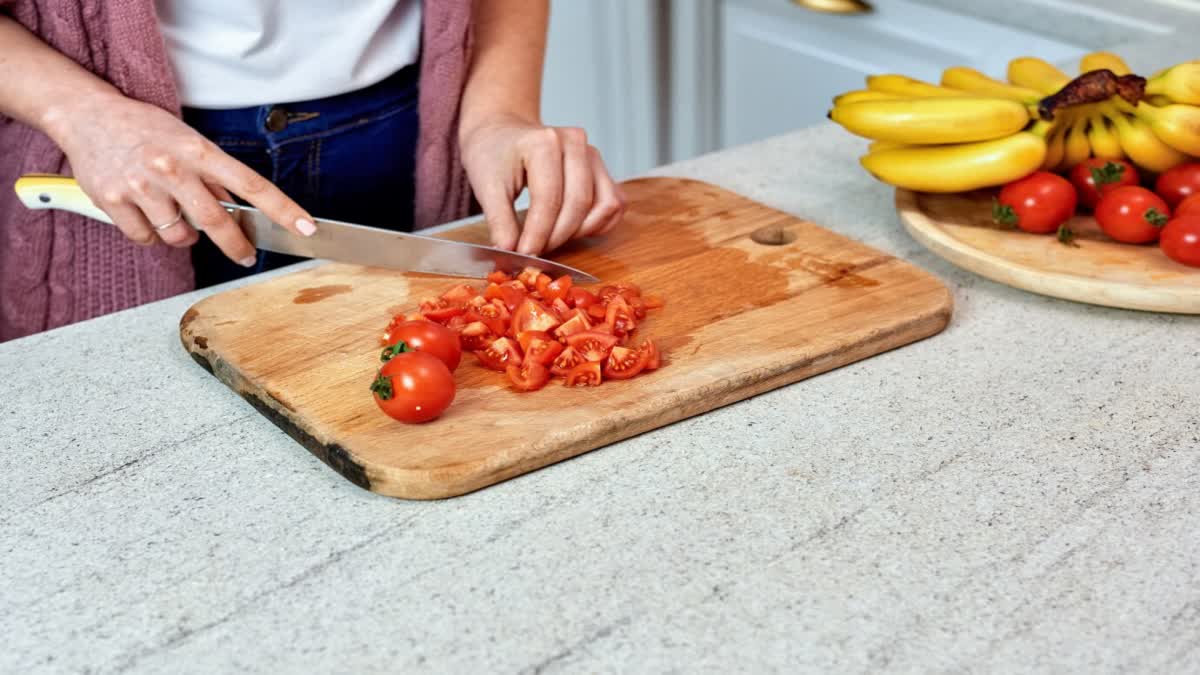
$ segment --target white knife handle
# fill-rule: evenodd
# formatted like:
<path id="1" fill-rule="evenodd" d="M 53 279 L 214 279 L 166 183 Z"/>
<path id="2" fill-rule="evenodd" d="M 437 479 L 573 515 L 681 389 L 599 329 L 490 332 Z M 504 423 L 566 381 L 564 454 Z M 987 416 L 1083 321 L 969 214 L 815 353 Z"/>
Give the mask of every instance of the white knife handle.
<path id="1" fill-rule="evenodd" d="M 93 203 L 74 178 L 64 176 L 43 174 L 27 174 L 16 180 L 14 187 L 19 199 L 27 208 L 37 210 L 54 209 L 67 211 L 91 218 L 112 225 L 113 221 L 108 215 Z"/>

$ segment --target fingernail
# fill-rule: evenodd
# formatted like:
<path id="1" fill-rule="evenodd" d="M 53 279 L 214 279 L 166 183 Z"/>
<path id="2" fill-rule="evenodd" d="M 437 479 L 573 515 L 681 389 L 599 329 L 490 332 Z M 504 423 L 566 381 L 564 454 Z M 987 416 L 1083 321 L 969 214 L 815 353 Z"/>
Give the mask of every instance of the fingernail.
<path id="1" fill-rule="evenodd" d="M 296 220 L 296 228 L 305 236 L 312 236 L 316 231 L 316 227 L 313 222 L 304 218 Z"/>
<path id="2" fill-rule="evenodd" d="M 257 260 L 256 256 L 251 255 L 239 261 L 239 264 L 246 268 L 252 267 L 256 264 Z"/>

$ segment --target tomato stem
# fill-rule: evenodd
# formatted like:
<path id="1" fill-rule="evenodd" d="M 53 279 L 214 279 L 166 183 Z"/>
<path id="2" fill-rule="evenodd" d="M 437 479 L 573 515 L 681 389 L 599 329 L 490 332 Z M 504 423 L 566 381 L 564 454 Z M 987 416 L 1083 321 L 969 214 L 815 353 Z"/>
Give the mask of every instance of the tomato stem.
<path id="1" fill-rule="evenodd" d="M 385 376 L 380 373 L 376 377 L 371 384 L 370 390 L 384 401 L 390 400 L 393 396 L 393 384 L 390 376 Z"/>
<path id="2" fill-rule="evenodd" d="M 1075 234 L 1065 223 L 1060 225 L 1057 231 L 1057 240 L 1064 245 L 1075 247 L 1079 247 L 1079 244 L 1075 240 Z"/>
<path id="3" fill-rule="evenodd" d="M 1090 171 L 1094 184 L 1098 187 L 1102 185 L 1117 183 L 1122 177 L 1126 168 L 1122 165 L 1111 161 L 1106 163 L 1103 167 L 1092 167 Z"/>
<path id="4" fill-rule="evenodd" d="M 992 216 L 994 222 L 1003 225 L 1014 226 L 1018 224 L 1018 217 L 1011 206 L 1000 203 L 998 199 L 993 199 Z"/>
<path id="5" fill-rule="evenodd" d="M 1155 227 L 1160 228 L 1166 225 L 1169 220 L 1168 216 L 1155 208 L 1152 207 L 1146 211 L 1144 215 L 1145 220 Z"/>
<path id="6" fill-rule="evenodd" d="M 398 341 L 398 342 L 383 349 L 380 358 L 381 362 L 386 362 L 397 355 L 403 353 L 414 351 L 403 341 Z"/>

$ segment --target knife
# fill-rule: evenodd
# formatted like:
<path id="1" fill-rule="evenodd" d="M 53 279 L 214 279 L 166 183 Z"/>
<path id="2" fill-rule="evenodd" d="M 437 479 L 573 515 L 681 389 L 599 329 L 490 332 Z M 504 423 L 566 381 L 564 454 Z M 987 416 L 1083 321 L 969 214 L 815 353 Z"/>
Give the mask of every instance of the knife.
<path id="1" fill-rule="evenodd" d="M 534 267 L 551 276 L 567 275 L 578 283 L 598 283 L 598 279 L 580 270 L 544 259 L 495 248 L 325 219 L 314 219 L 318 230 L 310 238 L 296 235 L 273 222 L 257 208 L 221 201 L 221 205 L 227 210 L 251 242 L 259 249 L 309 258 L 319 258 L 354 264 L 459 277 L 482 278 L 494 270 L 515 273 L 527 267 Z M 75 213 L 112 225 L 112 221 L 83 191 L 73 177 L 30 173 L 18 179 L 14 187 L 22 203 L 30 209 L 56 209 Z"/>

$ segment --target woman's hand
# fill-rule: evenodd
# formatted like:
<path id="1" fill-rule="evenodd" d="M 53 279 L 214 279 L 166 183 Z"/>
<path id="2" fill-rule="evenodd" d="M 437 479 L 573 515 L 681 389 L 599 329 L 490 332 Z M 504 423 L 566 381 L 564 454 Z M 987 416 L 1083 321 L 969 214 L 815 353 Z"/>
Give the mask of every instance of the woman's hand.
<path id="1" fill-rule="evenodd" d="M 229 191 L 238 195 L 293 233 L 307 236 L 316 231 L 311 216 L 266 179 L 233 158 L 177 118 L 162 109 L 114 93 L 86 96 L 50 111 L 43 121 L 68 158 L 77 181 L 97 206 L 110 216 L 126 237 L 144 246 L 164 242 L 172 246 L 190 246 L 199 238 L 195 229 L 178 217 L 182 213 L 207 234 L 228 257 L 248 267 L 255 263 L 255 249 L 218 200 L 230 201 Z"/>
<path id="2" fill-rule="evenodd" d="M 532 255 L 555 249 L 572 239 L 607 233 L 619 223 L 627 205 L 621 189 L 611 178 L 597 149 L 589 144 L 582 128 L 550 127 L 510 115 L 500 115 L 484 121 L 460 134 L 463 162 L 476 197 L 482 207 L 490 229 L 493 246 Z M 523 226 L 519 224 L 513 206 L 514 201 L 527 186 L 530 192 L 530 204 Z"/>

